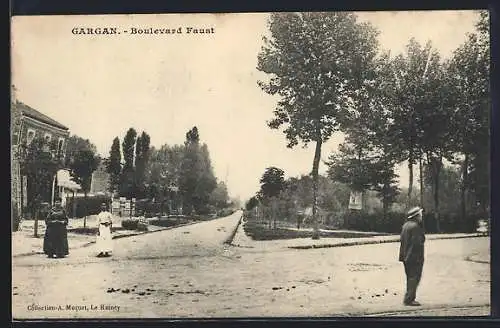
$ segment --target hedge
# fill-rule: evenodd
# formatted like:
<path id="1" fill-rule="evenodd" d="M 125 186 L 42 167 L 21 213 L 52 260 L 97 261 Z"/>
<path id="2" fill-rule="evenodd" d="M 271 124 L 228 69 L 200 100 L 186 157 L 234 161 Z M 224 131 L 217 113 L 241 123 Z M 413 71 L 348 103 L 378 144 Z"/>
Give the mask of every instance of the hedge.
<path id="1" fill-rule="evenodd" d="M 345 214 L 344 219 L 344 227 L 348 229 L 360 231 L 367 231 L 389 233 L 399 233 L 406 219 L 405 215 L 400 213 L 390 212 L 385 216 L 381 213 L 369 213 L 354 211 L 350 211 Z"/>
<path id="2" fill-rule="evenodd" d="M 371 214 L 360 212 L 351 211 L 344 216 L 344 227 L 351 230 L 366 231 L 389 233 L 400 233 L 402 226 L 406 220 L 406 213 L 388 212 L 385 218 L 382 213 L 373 213 Z M 463 219 L 456 213 L 445 213 L 440 214 L 439 225 L 440 227 L 439 232 L 444 233 L 459 233 L 474 232 L 477 226 L 477 222 L 479 218 L 477 215 L 470 215 Z M 427 233 L 438 233 L 435 217 L 433 212 L 424 212 L 423 220 L 425 229 Z"/>
<path id="3" fill-rule="evenodd" d="M 138 226 L 139 220 L 135 219 L 132 219 L 128 220 L 122 220 L 121 225 L 124 229 L 131 230 L 137 230 L 138 228 Z"/>
<path id="4" fill-rule="evenodd" d="M 93 196 L 87 196 L 87 198 L 79 196 L 74 198 L 68 196 L 66 203 L 66 210 L 69 217 L 73 217 L 73 200 L 76 205 L 76 218 L 82 218 L 86 216 L 99 214 L 101 210 L 101 204 L 103 203 L 110 204 L 111 200 L 109 196 L 101 195 L 97 195 Z"/>

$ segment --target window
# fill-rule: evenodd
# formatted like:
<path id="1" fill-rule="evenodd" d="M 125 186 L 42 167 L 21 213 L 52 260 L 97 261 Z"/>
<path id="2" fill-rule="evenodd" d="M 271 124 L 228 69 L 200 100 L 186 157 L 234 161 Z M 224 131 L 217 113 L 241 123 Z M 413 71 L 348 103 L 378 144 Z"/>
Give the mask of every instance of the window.
<path id="1" fill-rule="evenodd" d="M 32 142 L 35 137 L 36 131 L 32 129 L 28 129 L 27 132 L 27 138 L 26 140 L 28 145 Z"/>
<path id="2" fill-rule="evenodd" d="M 49 133 L 45 133 L 44 138 L 46 142 L 50 142 L 52 138 L 52 135 Z"/>

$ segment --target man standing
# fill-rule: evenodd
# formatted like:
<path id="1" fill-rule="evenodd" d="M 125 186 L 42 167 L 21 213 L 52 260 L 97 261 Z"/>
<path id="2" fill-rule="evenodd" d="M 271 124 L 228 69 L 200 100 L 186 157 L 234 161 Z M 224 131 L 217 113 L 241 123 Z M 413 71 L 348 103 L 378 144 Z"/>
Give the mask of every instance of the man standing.
<path id="1" fill-rule="evenodd" d="M 424 251 L 425 235 L 422 223 L 423 219 L 422 214 L 423 209 L 419 207 L 413 207 L 408 213 L 407 220 L 402 227 L 401 238 L 401 242 L 399 256 L 399 261 L 403 262 L 407 280 L 406 292 L 404 298 L 404 304 L 408 306 L 418 306 L 421 304 L 415 301 L 417 288 L 421 278 L 424 260 Z"/>

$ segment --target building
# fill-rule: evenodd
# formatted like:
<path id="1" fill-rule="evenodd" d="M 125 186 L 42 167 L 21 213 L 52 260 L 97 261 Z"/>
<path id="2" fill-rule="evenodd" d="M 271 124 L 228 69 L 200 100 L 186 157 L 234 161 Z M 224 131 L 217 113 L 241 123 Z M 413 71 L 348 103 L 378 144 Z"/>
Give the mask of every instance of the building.
<path id="1" fill-rule="evenodd" d="M 106 169 L 106 160 L 104 159 L 102 160 L 101 160 L 99 165 L 97 169 L 93 172 L 92 177 L 90 190 L 90 194 L 94 194 L 107 193 L 109 188 L 108 189 L 109 183 L 109 174 Z"/>
<path id="2" fill-rule="evenodd" d="M 22 213 L 28 202 L 27 187 L 28 184 L 27 177 L 21 175 L 21 166 L 22 162 L 21 145 L 29 145 L 36 137 L 41 137 L 48 141 L 57 144 L 53 151 L 53 155 L 60 154 L 64 159 L 65 151 L 66 141 L 69 136 L 69 128 L 44 114 L 25 104 L 14 99 L 11 104 L 11 112 L 12 116 L 11 123 L 11 176 L 12 200 L 16 202 L 19 212 Z M 51 190 L 56 190 L 56 177 L 54 177 L 54 185 Z"/>

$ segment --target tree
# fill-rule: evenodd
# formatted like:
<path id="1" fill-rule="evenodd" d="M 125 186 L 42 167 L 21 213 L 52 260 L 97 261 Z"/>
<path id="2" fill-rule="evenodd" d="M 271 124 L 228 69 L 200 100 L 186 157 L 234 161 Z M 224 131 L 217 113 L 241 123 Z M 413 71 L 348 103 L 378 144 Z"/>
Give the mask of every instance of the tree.
<path id="1" fill-rule="evenodd" d="M 22 126 L 22 114 L 17 105 L 16 93 L 16 89 L 14 85 L 11 85 L 10 119 L 10 138 L 11 142 L 10 146 L 11 154 L 11 194 L 12 222 L 14 231 L 18 230 L 21 217 L 21 206 L 23 205 L 18 202 L 18 197 L 21 192 L 21 182 L 20 168 L 21 155 L 20 151 L 21 149 L 19 143 L 20 143 Z"/>
<path id="2" fill-rule="evenodd" d="M 374 172 L 372 163 L 372 159 L 369 154 L 358 145 L 344 143 L 339 146 L 339 151 L 330 155 L 328 163 L 328 174 L 331 179 L 349 185 L 353 191 L 364 192 L 370 188 L 374 180 Z"/>
<path id="3" fill-rule="evenodd" d="M 200 172 L 199 151 L 200 146 L 199 143 L 199 136 L 197 127 L 194 127 L 186 133 L 185 149 L 181 166 L 180 179 L 180 190 L 182 197 L 182 201 L 183 213 L 191 213 L 194 208 L 194 197 L 196 193 L 196 189 L 199 179 Z"/>
<path id="4" fill-rule="evenodd" d="M 109 176 L 109 187 L 111 192 L 115 192 L 119 190 L 120 185 L 121 165 L 121 160 L 120 141 L 118 137 L 115 137 L 112 144 L 109 155 L 109 158 L 106 164 L 106 169 Z"/>
<path id="5" fill-rule="evenodd" d="M 195 191 L 195 200 L 194 205 L 196 213 L 207 213 L 207 206 L 210 201 L 210 195 L 218 187 L 217 180 L 213 172 L 213 168 L 211 164 L 210 156 L 207 145 L 203 144 L 199 151 L 199 176 Z M 227 188 L 226 191 L 227 194 Z"/>
<path id="6" fill-rule="evenodd" d="M 70 166 L 72 162 L 79 152 L 86 150 L 96 153 L 97 149 L 95 145 L 88 139 L 83 138 L 76 135 L 73 135 L 68 138 L 66 142 L 65 161 L 65 166 Z"/>
<path id="7" fill-rule="evenodd" d="M 124 196 L 128 198 L 134 195 L 135 178 L 134 155 L 137 132 L 134 128 L 129 128 L 122 143 L 122 148 L 124 163 L 121 175 L 120 182 L 120 195 Z"/>
<path id="8" fill-rule="evenodd" d="M 222 209 L 226 207 L 229 200 L 229 196 L 226 184 L 222 181 L 220 181 L 210 195 L 210 203 L 214 205 L 217 209 Z"/>
<path id="9" fill-rule="evenodd" d="M 407 161 L 409 174 L 408 202 L 413 189 L 414 172 L 413 168 L 422 158 L 424 154 L 422 143 L 424 138 L 429 142 L 438 135 L 429 136 L 436 131 L 433 127 L 425 127 L 425 124 L 433 123 L 440 124 L 442 111 L 441 96 L 442 89 L 434 87 L 439 84 L 441 70 L 439 53 L 433 48 L 430 41 L 423 47 L 413 38 L 408 41 L 405 53 L 387 60 L 388 64 L 382 71 L 385 81 L 382 90 L 385 99 L 389 101 L 388 105 L 391 107 L 390 124 L 387 132 L 390 142 L 393 146 L 393 154 L 397 157 L 399 162 Z M 428 149 L 434 150 L 432 145 L 428 144 Z M 446 133 L 446 129 L 442 128 L 442 134 Z M 422 134 L 426 132 L 427 137 Z M 407 202 L 408 206 L 412 205 Z"/>
<path id="10" fill-rule="evenodd" d="M 165 201 L 169 200 L 170 211 L 172 211 L 175 202 L 175 207 L 177 207 L 177 192 L 171 188 L 179 186 L 181 167 L 184 154 L 184 145 L 175 145 L 171 147 L 167 145 L 164 145 L 158 150 L 152 148 L 146 165 L 145 174 L 145 180 L 149 196 L 160 202 L 160 207 L 162 214 L 164 210 Z"/>
<path id="11" fill-rule="evenodd" d="M 318 173 L 322 144 L 328 140 L 332 134 L 340 129 L 340 125 L 350 119 L 350 110 L 357 97 L 357 92 L 372 79 L 370 66 L 376 54 L 377 42 L 376 37 L 377 33 L 369 24 L 357 23 L 354 13 L 339 12 L 335 13 L 272 13 L 269 22 L 269 27 L 272 35 L 271 39 L 264 38 L 265 44 L 258 56 L 258 70 L 271 75 L 268 82 L 259 82 L 260 87 L 269 95 L 278 95 L 280 99 L 274 112 L 274 119 L 268 122 L 269 128 L 276 129 L 286 125 L 284 132 L 288 141 L 288 148 L 296 146 L 300 140 L 305 146 L 313 141 L 316 145 L 312 169 L 313 185 L 313 212 L 314 230 L 313 239 L 319 238 L 319 228 L 316 217 Z"/>
<path id="12" fill-rule="evenodd" d="M 451 115 L 454 133 L 451 138 L 456 146 L 454 150 L 463 155 L 462 166 L 461 211 L 462 219 L 466 218 L 467 191 L 470 191 L 486 215 L 489 204 L 489 165 L 490 161 L 489 150 L 490 137 L 489 132 L 490 101 L 489 88 L 489 45 L 488 20 L 487 13 L 481 12 L 477 27 L 477 33 L 468 34 L 466 41 L 456 49 L 448 65 L 449 77 L 449 86 L 452 100 L 450 106 L 453 110 Z"/>
<path id="13" fill-rule="evenodd" d="M 254 208 L 258 206 L 259 202 L 256 196 L 252 196 L 247 202 L 245 205 L 245 209 L 248 211 L 250 211 L 254 209 Z"/>
<path id="14" fill-rule="evenodd" d="M 276 167 L 268 167 L 265 171 L 260 180 L 261 187 L 260 188 L 260 192 L 266 202 L 269 201 L 271 202 L 272 216 L 272 220 L 274 223 L 274 227 L 276 227 L 276 202 L 277 198 L 285 187 L 284 172 L 283 170 Z"/>
<path id="15" fill-rule="evenodd" d="M 53 142 L 49 144 L 44 138 L 35 138 L 29 145 L 23 144 L 21 172 L 27 179 L 27 190 L 28 208 L 30 208 L 35 220 L 34 236 L 38 237 L 38 220 L 40 207 L 42 202 L 50 202 L 52 192 L 52 188 L 56 173 L 63 166 L 60 158 L 51 151 L 57 150 L 57 145 Z"/>
<path id="16" fill-rule="evenodd" d="M 135 192 L 139 195 L 143 195 L 145 190 L 145 176 L 146 164 L 148 160 L 150 148 L 150 138 L 148 134 L 143 132 L 139 137 L 137 137 L 135 150 L 136 154 L 135 159 Z"/>
<path id="17" fill-rule="evenodd" d="M 184 146 L 184 150 L 179 177 L 179 185 L 183 203 L 183 210 L 186 214 L 194 211 L 200 214 L 205 214 L 208 210 L 208 206 L 210 199 L 210 195 L 217 186 L 217 182 L 213 171 L 207 144 L 200 144 L 200 136 L 196 126 L 186 133 L 186 140 Z"/>
<path id="18" fill-rule="evenodd" d="M 85 149 L 75 154 L 71 162 L 70 167 L 71 172 L 72 180 L 77 183 L 81 186 L 84 193 L 85 203 L 87 205 L 87 195 L 90 190 L 92 179 L 92 175 L 94 171 L 98 168 L 100 162 L 100 158 L 90 149 Z M 87 212 L 84 217 L 84 229 L 86 226 Z"/>

